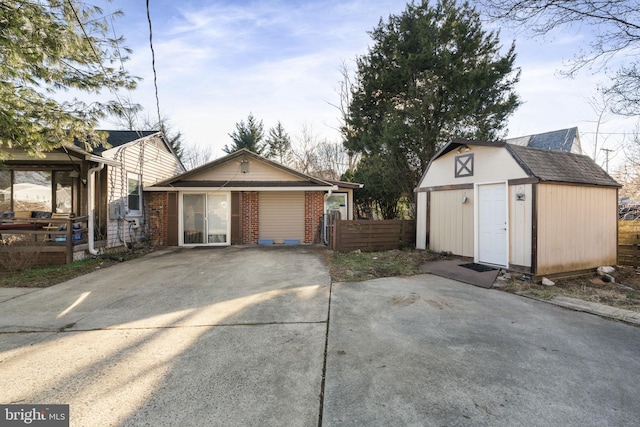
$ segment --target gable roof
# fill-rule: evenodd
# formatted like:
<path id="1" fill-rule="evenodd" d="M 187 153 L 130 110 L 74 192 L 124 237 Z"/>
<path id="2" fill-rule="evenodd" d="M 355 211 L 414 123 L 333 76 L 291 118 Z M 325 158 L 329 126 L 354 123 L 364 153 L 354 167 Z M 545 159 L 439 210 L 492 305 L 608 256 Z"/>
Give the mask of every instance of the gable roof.
<path id="1" fill-rule="evenodd" d="M 107 133 L 107 142 L 111 147 L 106 147 L 101 144 L 91 148 L 91 153 L 101 157 L 104 152 L 110 149 L 123 146 L 141 139 L 156 135 L 162 142 L 164 146 L 175 158 L 182 171 L 186 170 L 182 161 L 167 140 L 161 131 L 153 130 L 148 130 L 144 131 L 138 130 L 100 130 Z M 74 140 L 74 145 L 81 149 L 85 148 L 83 143 L 77 140 Z"/>
<path id="2" fill-rule="evenodd" d="M 572 128 L 564 129 L 526 136 L 507 139 L 505 142 L 509 144 L 556 151 L 572 152 L 580 154 L 582 153 L 579 137 L 578 128 L 573 126 Z"/>
<path id="3" fill-rule="evenodd" d="M 107 142 L 111 147 L 106 147 L 101 144 L 91 149 L 91 152 L 95 154 L 99 154 L 111 148 L 118 147 L 145 137 L 161 133 L 158 131 L 143 131 L 121 130 L 99 130 L 107 133 Z M 78 140 L 74 140 L 74 145 L 82 149 L 85 149 L 85 145 Z"/>
<path id="4" fill-rule="evenodd" d="M 508 150 L 514 158 L 527 173 L 543 181 L 562 182 L 594 185 L 622 187 L 589 157 L 585 155 L 559 151 L 555 151 L 505 144 Z"/>
<path id="5" fill-rule="evenodd" d="M 151 135 L 156 134 L 161 132 L 157 131 L 139 131 L 117 130 L 106 130 L 108 133 L 107 142 L 113 147 L 117 147 Z"/>
<path id="6" fill-rule="evenodd" d="M 221 158 L 215 160 L 169 179 L 157 183 L 152 187 L 214 187 L 219 188 L 228 187 L 239 188 L 262 187 L 266 188 L 287 186 L 288 187 L 310 187 L 335 188 L 334 184 L 302 173 L 290 168 L 265 158 L 249 150 L 243 148 Z M 252 181 L 248 180 L 244 181 L 240 180 L 228 181 L 197 181 L 190 179 L 204 172 L 240 158 L 248 158 L 268 165 L 302 180 L 303 181 Z"/>
<path id="7" fill-rule="evenodd" d="M 449 152 L 469 146 L 504 147 L 524 171 L 532 178 L 536 178 L 540 181 L 616 187 L 622 187 L 588 156 L 569 152 L 535 148 L 501 142 L 489 142 L 460 139 L 454 139 L 439 150 L 431 159 L 420 180 L 419 185 L 423 182 L 432 163 Z"/>

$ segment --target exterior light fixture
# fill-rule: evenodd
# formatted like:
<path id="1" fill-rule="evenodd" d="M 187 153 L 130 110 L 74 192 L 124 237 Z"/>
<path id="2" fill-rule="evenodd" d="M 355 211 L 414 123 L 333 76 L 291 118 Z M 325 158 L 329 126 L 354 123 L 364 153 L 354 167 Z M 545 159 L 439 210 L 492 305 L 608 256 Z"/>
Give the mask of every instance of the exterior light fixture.
<path id="1" fill-rule="evenodd" d="M 249 162 L 247 159 L 243 159 L 240 163 L 240 172 L 243 173 L 249 173 Z"/>
<path id="2" fill-rule="evenodd" d="M 470 147 L 468 145 L 464 144 L 459 147 L 458 146 L 457 153 L 460 153 L 467 152 L 471 151 Z"/>

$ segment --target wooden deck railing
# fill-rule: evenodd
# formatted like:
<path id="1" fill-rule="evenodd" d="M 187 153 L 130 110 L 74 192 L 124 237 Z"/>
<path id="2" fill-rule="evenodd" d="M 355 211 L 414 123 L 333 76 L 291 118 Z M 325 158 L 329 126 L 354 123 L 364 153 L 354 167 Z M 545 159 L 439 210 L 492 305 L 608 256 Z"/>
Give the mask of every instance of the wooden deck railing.
<path id="1" fill-rule="evenodd" d="M 30 218 L 2 219 L 0 226 L 0 249 L 27 252 L 32 248 L 34 252 L 66 252 L 66 263 L 72 263 L 74 250 L 78 250 L 87 243 L 87 224 L 88 218 L 84 216 L 69 218 L 52 218 L 44 219 Z M 10 238 L 15 235 L 15 239 Z"/>

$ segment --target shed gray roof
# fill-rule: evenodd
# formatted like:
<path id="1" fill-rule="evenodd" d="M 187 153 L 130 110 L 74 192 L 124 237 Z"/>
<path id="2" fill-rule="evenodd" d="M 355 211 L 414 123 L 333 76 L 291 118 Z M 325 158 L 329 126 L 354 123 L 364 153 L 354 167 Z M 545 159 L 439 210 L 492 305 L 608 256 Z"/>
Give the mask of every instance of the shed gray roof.
<path id="1" fill-rule="evenodd" d="M 619 187 L 621 186 L 588 156 L 561 151 L 551 151 L 547 149 L 540 149 L 509 144 L 505 144 L 506 148 L 510 151 L 514 158 L 529 175 L 544 181 L 565 182 L 570 183 Z"/>

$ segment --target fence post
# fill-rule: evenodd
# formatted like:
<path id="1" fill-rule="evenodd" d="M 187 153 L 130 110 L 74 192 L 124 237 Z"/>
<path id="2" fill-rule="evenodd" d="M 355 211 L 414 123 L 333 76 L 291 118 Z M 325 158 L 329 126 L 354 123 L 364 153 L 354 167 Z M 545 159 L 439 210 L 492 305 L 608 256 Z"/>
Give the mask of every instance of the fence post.
<path id="1" fill-rule="evenodd" d="M 67 217 L 66 222 L 66 263 L 69 264 L 73 262 L 73 232 L 72 219 Z"/>

